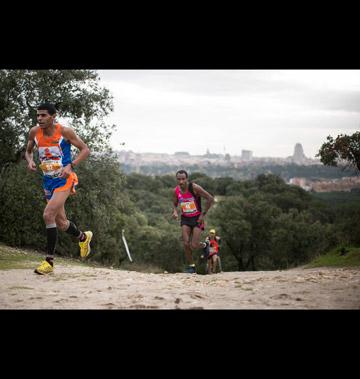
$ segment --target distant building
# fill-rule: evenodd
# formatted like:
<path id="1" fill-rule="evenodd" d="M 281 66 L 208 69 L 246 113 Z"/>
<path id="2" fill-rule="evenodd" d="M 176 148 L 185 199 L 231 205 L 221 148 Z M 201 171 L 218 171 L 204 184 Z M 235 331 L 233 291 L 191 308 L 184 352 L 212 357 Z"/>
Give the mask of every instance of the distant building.
<path id="1" fill-rule="evenodd" d="M 299 164 L 300 164 L 304 163 L 307 159 L 307 158 L 304 153 L 302 145 L 300 143 L 296 143 L 294 150 L 293 156 L 292 156 L 294 163 Z"/>
<path id="2" fill-rule="evenodd" d="M 221 154 L 211 153 L 209 149 L 207 148 L 205 156 L 204 154 L 203 157 L 207 158 L 218 159 L 222 157 Z"/>
<path id="3" fill-rule="evenodd" d="M 249 150 L 242 150 L 241 157 L 241 159 L 246 160 L 251 160 L 253 155 L 253 152 Z"/>
<path id="4" fill-rule="evenodd" d="M 298 186 L 307 191 L 320 192 L 334 192 L 345 191 L 347 192 L 360 190 L 360 178 L 355 176 L 356 177 L 344 177 L 337 179 L 324 179 L 320 178 L 314 179 L 310 179 L 298 177 L 291 178 L 288 184 Z"/>
<path id="5" fill-rule="evenodd" d="M 191 155 L 187 152 L 183 152 L 182 151 L 178 152 L 175 152 L 174 155 L 177 156 L 189 156 Z"/>
<path id="6" fill-rule="evenodd" d="M 291 185 L 299 186 L 300 187 L 306 191 L 311 191 L 312 187 L 309 180 L 305 179 L 307 178 L 293 177 L 295 178 L 290 178 L 289 183 Z"/>

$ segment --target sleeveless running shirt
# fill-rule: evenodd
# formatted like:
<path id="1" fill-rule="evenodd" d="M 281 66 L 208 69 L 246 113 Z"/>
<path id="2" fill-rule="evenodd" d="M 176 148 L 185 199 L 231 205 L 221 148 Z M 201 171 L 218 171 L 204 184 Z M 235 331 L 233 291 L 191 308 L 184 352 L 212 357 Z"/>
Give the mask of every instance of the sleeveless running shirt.
<path id="1" fill-rule="evenodd" d="M 39 155 L 40 163 L 41 161 L 40 167 L 43 172 L 44 176 L 50 178 L 54 178 L 58 177 L 61 173 L 63 167 L 71 163 L 71 143 L 64 139 L 61 133 L 61 124 L 56 124 L 54 134 L 51 136 L 45 136 L 41 127 L 37 132 L 35 138 L 35 142 L 37 146 Z"/>
<path id="2" fill-rule="evenodd" d="M 178 200 L 178 204 L 179 204 L 181 208 L 182 216 L 187 217 L 194 217 L 200 214 L 202 214 L 201 213 L 198 207 L 195 199 L 189 190 L 185 193 L 181 193 L 180 187 L 178 185 L 175 190 Z"/>

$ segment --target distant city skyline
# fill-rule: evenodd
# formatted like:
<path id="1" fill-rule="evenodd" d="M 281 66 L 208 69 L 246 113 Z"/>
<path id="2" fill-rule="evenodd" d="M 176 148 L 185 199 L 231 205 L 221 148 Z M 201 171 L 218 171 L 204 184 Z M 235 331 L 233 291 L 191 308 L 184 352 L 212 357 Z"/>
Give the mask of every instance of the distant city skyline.
<path id="1" fill-rule="evenodd" d="M 162 153 L 173 154 L 178 151 L 186 151 L 193 155 L 205 155 L 208 148 L 211 153 L 236 155 L 240 156 L 243 150 L 251 150 L 254 157 L 287 157 L 293 155 L 296 142 L 302 144 L 305 156 L 313 159 L 329 134 L 335 137 L 339 134 L 352 134 L 360 129 L 360 70 L 99 70 L 100 84 L 108 89 L 114 97 L 114 111 L 105 121 L 115 124 L 117 128 L 111 139 L 111 145 L 116 150 L 130 150 L 136 153 Z"/>
<path id="2" fill-rule="evenodd" d="M 120 149 L 115 150 L 120 151 L 131 152 L 137 154 L 157 154 L 161 155 L 165 154 L 172 155 L 182 155 L 187 154 L 193 156 L 200 156 L 213 155 L 224 156 L 229 153 L 223 152 L 213 152 L 207 148 L 205 152 L 198 154 L 192 154 L 189 152 L 184 150 L 182 151 L 177 151 L 169 153 L 167 152 L 158 152 L 150 151 L 140 152 L 134 151 L 130 149 L 126 149 L 123 145 Z M 295 156 L 299 157 L 299 153 L 303 155 L 307 158 L 314 159 L 306 156 L 303 151 L 303 147 L 301 143 L 296 143 L 292 149 L 292 153 L 285 157 L 281 157 L 273 156 L 268 158 L 287 158 Z M 232 154 L 232 156 L 242 157 L 247 160 L 250 160 L 254 158 L 267 158 L 266 156 L 257 156 L 252 153 L 254 151 L 243 149 L 237 154 Z"/>

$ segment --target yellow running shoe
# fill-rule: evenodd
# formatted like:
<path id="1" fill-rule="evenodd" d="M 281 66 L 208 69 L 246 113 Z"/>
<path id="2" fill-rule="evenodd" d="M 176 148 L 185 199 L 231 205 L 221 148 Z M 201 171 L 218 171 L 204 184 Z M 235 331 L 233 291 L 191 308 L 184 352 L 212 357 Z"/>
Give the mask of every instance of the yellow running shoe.
<path id="1" fill-rule="evenodd" d="M 53 266 L 49 264 L 45 259 L 34 271 L 36 273 L 42 275 L 48 274 L 53 272 L 54 270 Z"/>
<path id="2" fill-rule="evenodd" d="M 90 253 L 91 249 L 90 246 L 90 242 L 92 238 L 93 234 L 91 231 L 87 231 L 83 233 L 87 236 L 86 237 L 85 241 L 81 242 L 79 242 L 80 250 L 80 254 L 81 258 L 83 258 L 87 257 Z"/>

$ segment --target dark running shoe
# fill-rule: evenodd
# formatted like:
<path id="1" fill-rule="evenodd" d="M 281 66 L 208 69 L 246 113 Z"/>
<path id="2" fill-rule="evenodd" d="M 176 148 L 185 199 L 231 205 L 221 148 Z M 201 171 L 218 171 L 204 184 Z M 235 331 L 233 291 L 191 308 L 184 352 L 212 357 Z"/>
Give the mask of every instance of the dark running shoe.
<path id="1" fill-rule="evenodd" d="M 204 246 L 203 248 L 203 252 L 204 258 L 207 258 L 208 257 L 210 252 L 209 249 L 210 244 L 209 241 L 205 241 L 204 243 L 203 241 Z"/>
<path id="2" fill-rule="evenodd" d="M 193 274 L 197 273 L 196 272 L 196 270 L 195 266 L 187 266 L 185 270 L 184 269 L 184 273 Z"/>

